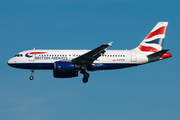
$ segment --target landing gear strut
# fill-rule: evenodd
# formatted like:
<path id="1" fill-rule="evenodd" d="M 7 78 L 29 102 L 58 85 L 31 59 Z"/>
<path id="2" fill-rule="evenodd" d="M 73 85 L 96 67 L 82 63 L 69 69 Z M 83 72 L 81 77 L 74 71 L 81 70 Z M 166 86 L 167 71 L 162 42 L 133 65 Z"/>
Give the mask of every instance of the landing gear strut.
<path id="1" fill-rule="evenodd" d="M 82 71 L 84 72 L 81 72 L 84 76 L 82 80 L 85 84 L 86 83 L 88 82 L 89 75 L 90 77 L 89 73 L 86 72 L 86 71 Z"/>
<path id="2" fill-rule="evenodd" d="M 32 80 L 34 79 L 33 74 L 34 74 L 34 70 L 32 68 L 31 73 L 31 77 L 30 75 L 29 79 Z"/>
<path id="3" fill-rule="evenodd" d="M 80 73 L 82 73 L 84 76 L 82 80 L 85 84 L 86 83 L 88 82 L 89 75 L 90 76 L 88 72 L 87 74 L 87 64 L 86 66 L 85 64 L 81 66 L 82 70 Z"/>

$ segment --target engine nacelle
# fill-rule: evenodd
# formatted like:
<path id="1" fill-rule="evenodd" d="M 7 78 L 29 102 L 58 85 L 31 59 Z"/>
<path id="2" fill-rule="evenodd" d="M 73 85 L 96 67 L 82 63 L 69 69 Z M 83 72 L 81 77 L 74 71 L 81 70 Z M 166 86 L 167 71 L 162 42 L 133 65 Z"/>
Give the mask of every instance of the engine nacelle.
<path id="1" fill-rule="evenodd" d="M 78 71 L 71 71 L 73 72 L 69 71 L 63 72 L 65 71 L 61 72 L 63 71 L 57 71 L 53 70 L 53 74 L 55 78 L 66 78 L 77 77 L 78 75 Z"/>
<path id="2" fill-rule="evenodd" d="M 57 71 L 74 71 L 75 69 L 75 65 L 71 62 L 62 61 L 58 61 L 54 63 L 54 70 Z"/>
<path id="3" fill-rule="evenodd" d="M 58 61 L 54 63 L 54 68 L 53 73 L 54 77 L 59 78 L 64 78 L 77 77 L 78 75 L 78 71 L 77 71 L 79 67 L 78 66 L 73 64 L 72 62 L 62 61 Z"/>

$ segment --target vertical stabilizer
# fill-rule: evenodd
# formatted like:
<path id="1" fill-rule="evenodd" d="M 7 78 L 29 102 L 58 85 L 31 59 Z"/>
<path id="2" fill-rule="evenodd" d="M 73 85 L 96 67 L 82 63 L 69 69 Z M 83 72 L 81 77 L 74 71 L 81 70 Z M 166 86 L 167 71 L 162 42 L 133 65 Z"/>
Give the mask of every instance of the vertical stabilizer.
<path id="1" fill-rule="evenodd" d="M 145 52 L 156 52 L 162 50 L 162 47 L 165 36 L 166 31 L 168 23 L 169 22 L 159 22 L 150 32 L 140 44 L 136 49 L 137 50 L 139 50 Z"/>

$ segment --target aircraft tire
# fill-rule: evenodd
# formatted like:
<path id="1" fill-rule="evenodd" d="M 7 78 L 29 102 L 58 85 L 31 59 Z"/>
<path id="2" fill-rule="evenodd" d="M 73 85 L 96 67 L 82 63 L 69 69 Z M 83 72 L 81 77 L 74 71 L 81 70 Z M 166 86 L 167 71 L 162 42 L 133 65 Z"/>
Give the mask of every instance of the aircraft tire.
<path id="1" fill-rule="evenodd" d="M 90 75 L 88 75 L 90 74 L 86 72 L 84 75 L 85 76 L 83 77 L 88 79 Z"/>
<path id="2" fill-rule="evenodd" d="M 32 76 L 30 76 L 29 79 L 32 80 L 35 78 Z"/>
<path id="3" fill-rule="evenodd" d="M 90 75 L 88 74 L 90 73 L 85 72 L 84 75 L 83 82 L 86 83 L 88 82 L 88 79 Z"/>
<path id="4" fill-rule="evenodd" d="M 88 78 L 83 78 L 83 83 L 87 83 L 88 82 Z"/>

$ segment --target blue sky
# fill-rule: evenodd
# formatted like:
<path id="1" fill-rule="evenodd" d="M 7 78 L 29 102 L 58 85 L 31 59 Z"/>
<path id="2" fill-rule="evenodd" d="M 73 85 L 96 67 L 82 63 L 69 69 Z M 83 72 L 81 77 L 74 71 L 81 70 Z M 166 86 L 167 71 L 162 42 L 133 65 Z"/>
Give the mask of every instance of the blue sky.
<path id="1" fill-rule="evenodd" d="M 1 39 L 0 49 L 1 58 L 0 69 L 1 76 L 0 83 L 0 120 L 45 120 L 55 119 L 68 120 L 121 120 L 171 120 L 179 120 L 180 116 L 180 102 L 179 61 L 180 57 L 179 50 L 180 39 L 179 41 L 180 23 L 179 9 L 180 0 L 153 0 L 149 1 L 145 0 L 79 0 L 75 1 L 71 0 L 31 0 L 27 1 L 19 0 L 11 0 L 7 1 L 3 0 L 0 3 L 0 41 Z M 50 70 L 45 71 L 41 70 L 34 73 L 35 80 L 29 81 L 30 70 L 25 70 L 12 68 L 7 65 L 7 61 L 16 54 L 21 51 L 32 49 L 35 47 L 37 49 L 93 49 L 102 44 L 114 41 L 113 45 L 109 50 L 116 49 L 132 49 L 136 47 L 159 21 L 165 21 L 169 22 L 163 47 L 171 50 L 173 57 L 162 61 L 141 66 L 117 70 L 90 72 L 90 78 L 87 84 L 82 83 L 82 76 L 80 73 L 79 77 L 67 79 L 61 79 L 53 78 L 53 72 Z"/>

